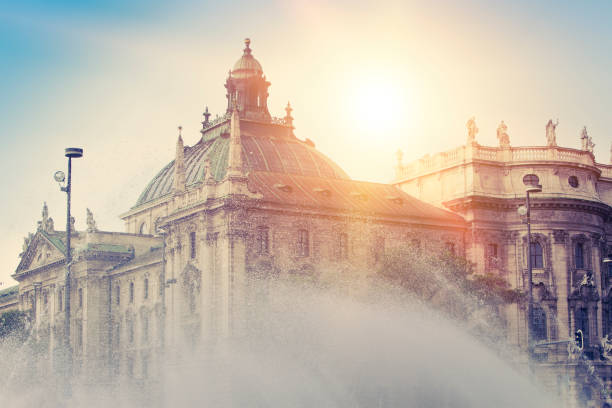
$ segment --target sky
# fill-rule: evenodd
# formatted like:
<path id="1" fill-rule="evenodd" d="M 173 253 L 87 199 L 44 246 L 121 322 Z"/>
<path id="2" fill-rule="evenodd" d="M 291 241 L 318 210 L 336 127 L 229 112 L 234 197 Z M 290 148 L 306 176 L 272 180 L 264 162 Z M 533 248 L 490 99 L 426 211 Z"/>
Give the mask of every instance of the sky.
<path id="1" fill-rule="evenodd" d="M 106 1 L 0 0 L 0 165 L 3 209 L 0 213 L 0 289 L 15 283 L 10 277 L 18 264 L 24 236 L 35 231 L 45 201 L 58 229 L 65 225 L 65 196 L 53 180 L 53 172 L 66 169 L 64 147 L 83 147 L 84 157 L 73 162 L 73 213 L 78 231 L 85 229 L 86 207 L 91 209 L 100 230 L 125 231 L 119 216 L 131 208 L 150 179 L 174 157 L 178 125 L 182 126 L 185 143 L 191 146 L 199 141 L 203 107 L 208 106 L 213 115 L 225 113 L 225 76 L 242 53 L 244 37 L 251 37 L 251 47 L 271 84 L 268 107 L 272 115 L 282 117 L 288 100 L 292 104 L 296 137 L 310 139 L 354 179 L 382 182 L 392 181 L 396 150 L 403 149 L 405 162 L 465 144 L 467 119 L 475 115 L 479 133 L 476 140 L 483 145 L 497 145 L 495 128 L 504 119 L 512 145 L 544 145 L 546 121 L 558 119 L 557 141 L 560 146 L 580 148 L 579 133 L 584 125 L 594 140 L 596 161 L 609 164 L 611 138 L 609 112 L 612 102 L 612 6 L 609 2 L 456 0 L 452 1 L 338 1 L 304 0 L 223 2 L 116 0 Z"/>

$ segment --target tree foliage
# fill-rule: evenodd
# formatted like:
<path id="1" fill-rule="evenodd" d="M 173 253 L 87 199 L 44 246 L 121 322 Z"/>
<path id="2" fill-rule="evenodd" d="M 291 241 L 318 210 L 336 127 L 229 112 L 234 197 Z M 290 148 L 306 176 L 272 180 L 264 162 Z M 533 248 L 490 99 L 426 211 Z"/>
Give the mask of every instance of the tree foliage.
<path id="1" fill-rule="evenodd" d="M 480 333 L 496 331 L 491 326 L 500 327 L 504 325 L 501 313 L 502 306 L 520 301 L 522 294 L 519 290 L 512 289 L 503 276 L 492 274 L 476 274 L 472 263 L 447 251 L 433 248 L 416 248 L 407 246 L 396 250 L 387 256 L 378 269 L 379 276 L 408 293 L 413 297 L 442 312 L 451 318 L 464 322 Z"/>
<path id="2" fill-rule="evenodd" d="M 28 313 L 22 311 L 12 310 L 0 314 L 0 340 L 10 338 L 8 337 L 13 337 L 17 340 L 24 341 L 27 337 Z"/>

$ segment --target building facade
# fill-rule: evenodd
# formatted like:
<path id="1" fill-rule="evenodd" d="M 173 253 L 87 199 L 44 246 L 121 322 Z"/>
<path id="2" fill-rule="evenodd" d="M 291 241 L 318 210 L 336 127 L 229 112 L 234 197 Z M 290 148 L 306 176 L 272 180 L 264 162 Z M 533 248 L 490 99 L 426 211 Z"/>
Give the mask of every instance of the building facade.
<path id="1" fill-rule="evenodd" d="M 499 146 L 493 147 L 479 145 L 474 138 L 478 130 L 472 118 L 467 124 L 468 136 L 466 144 L 453 150 L 426 156 L 412 163 L 404 165 L 399 151 L 394 185 L 414 197 L 462 215 L 468 224 L 465 240 L 466 258 L 475 263 L 478 273 L 490 273 L 503 276 L 511 286 L 528 293 L 528 251 L 526 218 L 516 210 L 526 205 L 526 182 L 533 180 L 542 185 L 542 191 L 530 195 L 532 287 L 534 303 L 532 340 L 542 343 L 574 338 L 574 332 L 581 329 L 585 336 L 585 355 L 594 361 L 600 378 L 612 379 L 611 365 L 600 358 L 601 338 L 612 334 L 612 264 L 603 261 L 612 256 L 612 164 L 597 163 L 593 154 L 593 145 L 585 129 L 581 132 L 581 149 L 566 148 L 556 145 L 555 124 L 550 120 L 546 127 L 546 146 L 511 147 L 506 125 L 502 122 L 497 131 Z M 506 308 L 507 333 L 509 342 L 523 349 L 527 349 L 528 335 L 526 301 Z M 537 347 L 534 351 L 542 366 L 555 367 L 556 373 L 567 369 L 567 344 Z M 571 390 L 586 401 L 589 391 Z M 576 376 L 584 377 L 576 363 Z"/>
<path id="2" fill-rule="evenodd" d="M 227 110 L 213 121 L 206 110 L 199 142 L 185 147 L 179 130 L 175 158 L 150 181 L 133 207 L 121 216 L 127 228 L 125 233 L 99 231 L 90 212 L 87 231 L 74 231 L 71 291 L 70 340 L 74 354 L 74 373 L 102 381 L 143 380 L 157 377 L 161 355 L 179 360 L 192 347 L 244 333 L 249 318 L 244 303 L 258 295 L 253 281 L 266 277 L 308 279 L 324 279 L 326 275 L 341 274 L 355 281 L 371 273 L 387 253 L 410 239 L 430 240 L 442 249 L 453 246 L 458 255 L 463 253 L 465 226 L 463 217 L 418 200 L 388 184 L 354 181 L 309 140 L 295 137 L 290 104 L 283 118 L 273 118 L 267 108 L 268 83 L 246 40 L 246 48 L 226 79 Z M 20 265 L 13 276 L 19 283 L 19 308 L 31 311 L 36 335 L 49 351 L 46 369 L 52 370 L 54 351 L 62 346 L 65 309 L 65 232 L 56 231 L 45 207 L 37 232 L 26 240 Z"/>

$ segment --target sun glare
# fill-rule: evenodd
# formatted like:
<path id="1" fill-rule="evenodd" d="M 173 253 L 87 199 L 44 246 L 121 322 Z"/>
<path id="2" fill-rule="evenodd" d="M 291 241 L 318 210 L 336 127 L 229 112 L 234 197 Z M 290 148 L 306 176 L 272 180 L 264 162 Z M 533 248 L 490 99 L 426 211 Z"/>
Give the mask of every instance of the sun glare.
<path id="1" fill-rule="evenodd" d="M 353 120 L 357 120 L 363 127 L 369 131 L 375 130 L 382 132 L 402 128 L 410 113 L 407 101 L 406 87 L 399 83 L 395 82 L 389 77 L 385 78 L 377 75 L 369 78 L 361 78 L 357 83 L 358 85 L 353 88 L 354 92 L 349 102 L 349 110 Z"/>

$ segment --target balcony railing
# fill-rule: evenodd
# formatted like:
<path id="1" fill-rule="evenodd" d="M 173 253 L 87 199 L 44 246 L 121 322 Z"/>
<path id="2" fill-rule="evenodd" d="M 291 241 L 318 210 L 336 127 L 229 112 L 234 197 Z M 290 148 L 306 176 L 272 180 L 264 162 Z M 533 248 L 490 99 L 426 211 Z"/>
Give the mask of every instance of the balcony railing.
<path id="1" fill-rule="evenodd" d="M 555 146 L 512 147 L 508 149 L 497 147 L 482 146 L 475 144 L 463 146 L 446 152 L 438 153 L 432 156 L 428 155 L 405 165 L 399 165 L 396 169 L 396 176 L 397 180 L 408 178 L 441 170 L 461 163 L 479 160 L 509 164 L 521 162 L 540 161 L 550 161 L 580 164 L 597 167 L 601 172 L 601 177 L 612 178 L 612 165 L 599 164 L 595 162 L 593 154 L 587 151 Z"/>

